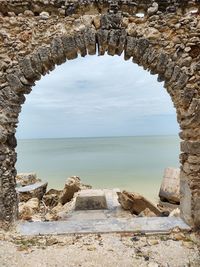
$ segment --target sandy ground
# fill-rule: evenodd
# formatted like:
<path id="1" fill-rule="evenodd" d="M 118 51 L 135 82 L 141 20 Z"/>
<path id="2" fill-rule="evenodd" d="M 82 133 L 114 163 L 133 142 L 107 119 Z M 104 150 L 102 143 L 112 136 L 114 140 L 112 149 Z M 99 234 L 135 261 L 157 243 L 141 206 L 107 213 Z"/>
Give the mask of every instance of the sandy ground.
<path id="1" fill-rule="evenodd" d="M 112 234 L 76 235 L 66 236 L 62 235 L 58 236 L 30 237 L 21 237 L 11 233 L 0 233 L 0 267 L 55 267 L 88 267 L 92 266 L 97 267 L 129 267 L 133 266 L 162 267 L 200 267 L 199 239 L 193 234 L 184 234 L 176 230 L 169 235 L 152 235 L 118 234 Z"/>

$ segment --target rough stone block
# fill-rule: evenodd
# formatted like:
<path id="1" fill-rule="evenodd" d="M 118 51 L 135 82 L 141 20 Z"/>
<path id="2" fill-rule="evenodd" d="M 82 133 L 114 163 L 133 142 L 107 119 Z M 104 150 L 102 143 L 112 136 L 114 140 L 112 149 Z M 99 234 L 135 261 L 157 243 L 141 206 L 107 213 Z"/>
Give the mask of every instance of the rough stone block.
<path id="1" fill-rule="evenodd" d="M 181 218 L 183 218 L 185 222 L 186 222 L 192 226 L 193 225 L 192 212 L 191 207 L 192 203 L 192 199 L 191 190 L 189 187 L 188 183 L 187 178 L 182 175 L 181 174 L 180 185 L 181 197 L 180 206 L 181 214 Z"/>
<path id="2" fill-rule="evenodd" d="M 76 198 L 75 209 L 78 210 L 90 210 L 103 209 L 107 209 L 107 204 L 105 194 L 102 190 L 83 190 L 78 194 Z"/>
<path id="3" fill-rule="evenodd" d="M 41 200 L 43 196 L 46 192 L 47 187 L 48 183 L 44 182 L 40 182 L 30 185 L 18 188 L 15 190 L 18 192 L 20 201 L 27 201 L 32 198 L 39 198 L 37 199 Z"/>
<path id="4" fill-rule="evenodd" d="M 180 170 L 175 168 L 166 168 L 164 172 L 164 175 L 160 190 L 159 195 L 160 199 L 163 201 L 167 201 L 171 203 L 180 203 Z"/>
<path id="5" fill-rule="evenodd" d="M 118 198 L 118 200 L 124 210 L 128 210 L 133 214 L 138 215 L 146 209 L 148 209 L 147 208 L 157 216 L 161 216 L 161 212 L 156 206 L 141 195 L 137 193 L 133 193 L 125 191 L 121 192 L 117 192 Z"/>

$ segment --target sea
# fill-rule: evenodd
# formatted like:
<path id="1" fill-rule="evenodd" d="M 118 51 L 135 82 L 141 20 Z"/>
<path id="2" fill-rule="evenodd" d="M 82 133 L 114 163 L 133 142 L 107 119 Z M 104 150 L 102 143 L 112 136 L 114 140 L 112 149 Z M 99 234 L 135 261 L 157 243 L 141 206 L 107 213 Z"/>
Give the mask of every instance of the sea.
<path id="1" fill-rule="evenodd" d="M 18 140 L 17 150 L 18 158 L 16 167 L 18 173 L 25 172 L 33 172 L 37 174 L 38 178 L 48 182 L 48 188 L 62 189 L 67 178 L 71 176 L 79 176 L 83 183 L 92 185 L 93 188 L 118 188 L 122 190 L 127 190 L 133 192 L 137 192 L 154 202 L 158 200 L 158 195 L 164 172 L 165 167 L 179 167 L 179 159 L 180 141 L 178 136 L 134 136 L 132 137 L 103 137 L 81 138 L 38 139 L 30 139 Z"/>

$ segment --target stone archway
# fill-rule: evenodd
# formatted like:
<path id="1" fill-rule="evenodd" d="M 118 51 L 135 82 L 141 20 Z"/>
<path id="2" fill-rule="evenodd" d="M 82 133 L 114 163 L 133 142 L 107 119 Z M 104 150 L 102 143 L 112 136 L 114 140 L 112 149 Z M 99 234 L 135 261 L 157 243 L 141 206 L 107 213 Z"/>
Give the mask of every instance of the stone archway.
<path id="1" fill-rule="evenodd" d="M 180 160 L 181 164 L 181 206 L 182 216 L 190 225 L 200 227 L 200 93 L 199 89 L 200 61 L 200 18 L 197 11 L 199 7 L 198 1 L 157 1 L 111 1 L 70 1 L 72 2 L 54 0 L 45 2 L 37 0 L 33 2 L 28 1 L 1 1 L 0 7 L 2 27 L 0 31 L 0 55 L 1 59 L 0 66 L 0 152 L 0 220 L 2 224 L 9 224 L 17 218 L 17 197 L 15 189 L 15 180 L 16 172 L 15 165 L 17 158 L 15 151 L 16 143 L 15 132 L 21 107 L 25 100 L 25 95 L 30 93 L 35 82 L 48 72 L 53 70 L 56 64 L 61 64 L 67 60 L 75 59 L 80 53 L 81 56 L 98 54 L 103 56 L 106 51 L 110 56 L 124 54 L 125 60 L 131 59 L 136 63 L 154 74 L 158 74 L 158 81 L 165 81 L 165 87 L 170 95 L 177 112 L 177 119 L 181 129 L 180 136 L 182 140 Z M 139 12 L 143 13 L 144 17 L 136 17 Z M 195 9 L 195 14 L 189 12 Z"/>

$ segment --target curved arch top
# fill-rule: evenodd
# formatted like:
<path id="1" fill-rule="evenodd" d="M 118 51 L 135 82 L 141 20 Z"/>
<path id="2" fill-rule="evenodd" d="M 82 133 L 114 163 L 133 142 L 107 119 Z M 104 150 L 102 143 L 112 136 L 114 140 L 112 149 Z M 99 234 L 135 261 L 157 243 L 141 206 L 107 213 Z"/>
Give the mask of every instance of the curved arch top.
<path id="1" fill-rule="evenodd" d="M 165 81 L 165 87 L 170 95 L 177 112 L 177 117 L 181 130 L 180 136 L 183 140 L 181 144 L 181 204 L 183 218 L 192 225 L 198 227 L 200 226 L 200 117 L 200 92 L 199 87 L 200 63 L 200 19 L 198 15 L 199 1 L 180 1 L 168 1 L 166 5 L 163 1 L 116 1 L 110 4 L 106 1 L 85 1 L 81 6 L 82 0 L 78 5 L 76 1 L 68 3 L 67 7 L 77 4 L 77 8 L 68 15 L 66 7 L 60 6 L 62 2 L 51 1 L 49 5 L 43 4 L 38 0 L 31 4 L 28 0 L 22 5 L 16 0 L 14 1 L 2 1 L 0 5 L 0 11 L 5 10 L 0 17 L 2 24 L 0 35 L 1 48 L 0 53 L 1 58 L 0 69 L 0 106 L 1 110 L 0 119 L 0 148 L 1 152 L 0 161 L 0 220 L 4 223 L 13 221 L 17 215 L 17 198 L 15 190 L 15 163 L 17 159 L 15 151 L 16 143 L 15 132 L 21 107 L 25 100 L 25 95 L 30 93 L 36 81 L 48 72 L 53 70 L 55 66 L 76 58 L 79 54 L 83 57 L 88 54 L 93 55 L 97 53 L 101 56 L 107 53 L 112 56 L 124 54 L 124 60 L 131 60 L 154 74 L 158 74 L 158 81 Z M 144 12 L 144 17 L 140 18 L 136 16 L 136 12 Z M 174 2 L 175 9 L 170 8 Z M 39 4 L 37 11 L 35 5 Z M 198 8 L 194 13 L 193 8 Z"/>

